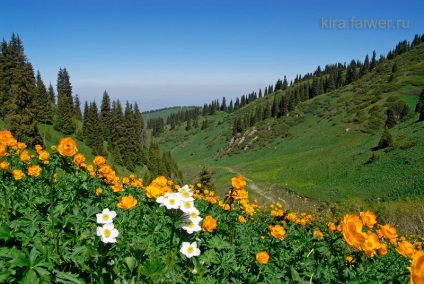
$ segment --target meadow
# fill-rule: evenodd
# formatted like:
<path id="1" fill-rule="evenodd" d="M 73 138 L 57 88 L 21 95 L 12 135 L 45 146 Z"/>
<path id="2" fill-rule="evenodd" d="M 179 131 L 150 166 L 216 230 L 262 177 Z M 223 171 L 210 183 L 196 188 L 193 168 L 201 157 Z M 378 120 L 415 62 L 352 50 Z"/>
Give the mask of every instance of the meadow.
<path id="1" fill-rule="evenodd" d="M 0 282 L 11 283 L 266 283 L 407 283 L 424 283 L 424 253 L 422 249 L 423 237 L 416 235 L 399 235 L 395 224 L 384 223 L 370 210 L 351 212 L 339 218 L 324 220 L 307 212 L 288 210 L 279 201 L 266 206 L 249 196 L 247 179 L 239 175 L 229 176 L 228 187 L 220 189 L 221 195 L 193 179 L 192 184 L 180 185 L 160 175 L 149 184 L 144 184 L 142 179 L 133 174 L 120 176 L 102 155 L 89 160 L 79 152 L 78 145 L 72 137 L 61 138 L 56 145 L 45 149 L 39 145 L 29 150 L 24 143 L 17 141 L 8 130 L 0 131 L 1 216 L 0 235 Z"/>

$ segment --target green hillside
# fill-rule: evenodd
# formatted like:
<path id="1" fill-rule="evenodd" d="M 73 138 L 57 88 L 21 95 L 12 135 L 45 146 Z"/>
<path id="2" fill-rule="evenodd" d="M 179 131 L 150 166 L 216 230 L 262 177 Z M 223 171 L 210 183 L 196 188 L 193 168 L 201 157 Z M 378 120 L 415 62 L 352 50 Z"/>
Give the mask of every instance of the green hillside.
<path id="1" fill-rule="evenodd" d="M 210 127 L 203 130 L 197 129 L 185 130 L 185 125 L 181 124 L 176 130 L 165 132 L 160 138 L 161 147 L 171 150 L 188 180 L 194 180 L 203 165 L 214 171 L 215 184 L 224 189 L 229 187 L 228 179 L 236 173 L 241 174 L 250 180 L 250 191 L 260 199 L 286 199 L 290 192 L 316 201 L 335 202 L 360 199 L 369 202 L 394 201 L 403 198 L 421 196 L 424 192 L 424 122 L 417 122 L 419 116 L 414 111 L 420 93 L 424 86 L 424 44 L 421 45 L 391 60 L 386 60 L 377 66 L 373 71 L 351 84 L 331 92 L 318 96 L 299 104 L 287 117 L 267 119 L 256 124 L 243 133 L 233 136 L 232 129 L 234 119 L 242 113 L 249 113 L 259 106 L 272 102 L 274 96 L 284 96 L 284 91 L 279 91 L 258 100 L 230 114 L 221 112 L 216 115 L 206 117 L 210 122 Z M 384 128 L 387 108 L 402 101 L 409 106 L 409 114 L 399 123 L 389 129 L 394 141 L 389 148 L 376 150 Z M 397 70 L 393 73 L 393 67 L 396 63 Z"/>

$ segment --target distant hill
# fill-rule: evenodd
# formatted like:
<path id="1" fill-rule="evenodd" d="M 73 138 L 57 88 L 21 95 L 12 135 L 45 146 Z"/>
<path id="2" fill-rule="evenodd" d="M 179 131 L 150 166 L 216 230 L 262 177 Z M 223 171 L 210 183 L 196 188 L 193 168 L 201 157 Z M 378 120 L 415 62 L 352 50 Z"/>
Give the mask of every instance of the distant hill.
<path id="1" fill-rule="evenodd" d="M 160 109 L 143 112 L 142 113 L 142 114 L 145 119 L 146 120 L 151 119 L 162 118 L 165 120 L 170 115 L 174 113 L 176 113 L 183 110 L 190 110 L 195 108 L 195 106 L 177 106 L 173 107 L 165 108 Z"/>
<path id="2" fill-rule="evenodd" d="M 418 113 L 414 112 L 420 94 L 424 88 L 424 45 L 422 43 L 396 57 L 391 54 L 368 73 L 353 82 L 335 90 L 313 97 L 297 104 L 295 108 L 282 117 L 272 117 L 259 121 L 239 132 L 235 133 L 234 129 L 236 120 L 273 104 L 274 100 L 283 98 L 297 86 L 304 84 L 312 84 L 312 79 L 297 83 L 284 90 L 278 90 L 230 113 L 219 111 L 214 115 L 200 116 L 199 124 L 208 119 L 209 127 L 202 129 L 198 127 L 187 131 L 185 123 L 163 133 L 158 137 L 161 148 L 170 150 L 178 162 L 187 180 L 193 180 L 204 165 L 213 170 L 215 182 L 223 192 L 230 186 L 228 182 L 236 173 L 248 178 L 251 193 L 259 198 L 271 200 L 285 199 L 291 193 L 321 202 L 345 202 L 345 206 L 354 206 L 362 201 L 372 203 L 391 202 L 424 196 L 424 122 L 418 122 Z M 381 149 L 377 147 L 386 125 L 393 140 L 390 146 Z M 324 81 L 329 75 L 322 75 Z"/>

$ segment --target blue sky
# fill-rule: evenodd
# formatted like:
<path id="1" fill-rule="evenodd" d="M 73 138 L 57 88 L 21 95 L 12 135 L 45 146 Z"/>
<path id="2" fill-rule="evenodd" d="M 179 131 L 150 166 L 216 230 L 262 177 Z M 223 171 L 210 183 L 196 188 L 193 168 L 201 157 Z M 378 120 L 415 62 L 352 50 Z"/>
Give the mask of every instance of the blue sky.
<path id="1" fill-rule="evenodd" d="M 70 75 L 74 95 L 78 94 L 81 100 L 95 100 L 99 103 L 105 89 L 113 99 L 137 101 L 142 111 L 179 105 L 202 105 L 225 96 L 227 101 L 275 83 L 277 79 L 286 75 L 289 80 L 300 74 L 314 71 L 318 65 L 340 62 L 350 62 L 352 58 L 362 60 L 375 49 L 378 55 L 385 54 L 401 40 L 412 40 L 414 35 L 424 33 L 423 4 L 419 1 L 339 1 L 213 0 L 152 0 L 146 1 L 68 0 L 2 0 L 0 15 L 0 36 L 8 41 L 14 31 L 23 41 L 25 52 L 35 70 L 39 70 L 45 83 L 55 86 L 59 68 L 67 68 Z M 372 21 L 380 21 L 383 26 L 371 28 L 363 27 Z"/>

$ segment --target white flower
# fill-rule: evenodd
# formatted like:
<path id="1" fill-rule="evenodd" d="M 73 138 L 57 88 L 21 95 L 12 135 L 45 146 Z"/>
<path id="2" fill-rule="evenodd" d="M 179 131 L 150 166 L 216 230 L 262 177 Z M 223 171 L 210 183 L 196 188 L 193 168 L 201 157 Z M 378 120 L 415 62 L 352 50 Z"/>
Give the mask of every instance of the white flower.
<path id="1" fill-rule="evenodd" d="M 162 205 L 163 204 L 168 210 L 171 209 L 179 209 L 181 203 L 181 199 L 180 194 L 176 193 L 166 193 L 164 197 Z"/>
<path id="2" fill-rule="evenodd" d="M 186 201 L 182 200 L 180 206 L 180 210 L 184 212 L 185 213 L 189 214 L 192 211 L 197 209 L 194 206 L 194 202 L 192 201 Z"/>
<path id="3" fill-rule="evenodd" d="M 103 210 L 102 213 L 96 214 L 97 219 L 97 223 L 100 224 L 105 224 L 112 223 L 114 218 L 116 217 L 116 213 L 115 211 L 111 211 L 107 208 Z"/>
<path id="4" fill-rule="evenodd" d="M 189 185 L 186 185 L 182 187 L 178 189 L 178 190 L 181 195 L 181 199 L 185 201 L 191 201 L 195 199 L 192 197 L 193 193 L 189 187 L 187 186 Z"/>
<path id="5" fill-rule="evenodd" d="M 202 231 L 201 230 L 200 224 L 199 226 L 200 221 L 199 222 L 195 222 L 189 219 L 188 221 L 187 219 L 187 223 L 182 225 L 182 229 L 184 229 L 188 234 L 192 234 L 194 232 Z M 199 219 L 202 220 L 201 218 Z"/>
<path id="6" fill-rule="evenodd" d="M 103 227 L 97 227 L 97 235 L 101 237 L 101 241 L 105 243 L 114 243 L 116 242 L 116 238 L 119 234 L 118 230 L 114 228 L 114 224 L 112 223 L 106 223 L 108 224 L 104 224 Z"/>
<path id="7" fill-rule="evenodd" d="M 198 243 L 194 242 L 190 244 L 189 242 L 183 242 L 181 247 L 180 252 L 184 254 L 187 258 L 191 258 L 191 257 L 200 255 L 200 250 L 201 249 L 197 248 L 197 244 Z"/>
<path id="8" fill-rule="evenodd" d="M 160 204 L 160 206 L 164 206 L 164 201 L 165 197 L 164 196 L 160 196 L 156 198 L 156 202 Z"/>
<path id="9" fill-rule="evenodd" d="M 195 208 L 191 211 L 186 213 L 183 217 L 189 221 L 191 221 L 197 223 L 199 223 L 204 219 L 199 216 L 200 212 Z"/>

